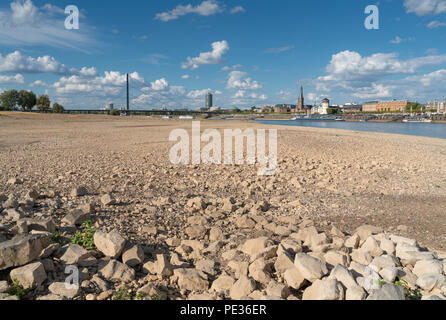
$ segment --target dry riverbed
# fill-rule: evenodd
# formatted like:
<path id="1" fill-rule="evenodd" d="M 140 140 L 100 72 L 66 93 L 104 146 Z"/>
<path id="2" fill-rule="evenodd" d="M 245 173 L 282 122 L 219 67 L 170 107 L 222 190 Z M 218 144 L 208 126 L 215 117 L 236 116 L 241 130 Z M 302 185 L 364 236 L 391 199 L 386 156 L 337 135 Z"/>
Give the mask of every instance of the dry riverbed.
<path id="1" fill-rule="evenodd" d="M 144 117 L 116 117 L 89 115 L 55 115 L 0 113 L 0 205 L 0 272 L 0 286 L 10 287 L 13 269 L 24 265 L 23 261 L 2 261 L 2 247 L 17 235 L 35 234 L 38 248 L 45 249 L 56 238 L 59 243 L 43 255 L 40 251 L 26 261 L 28 269 L 15 271 L 17 277 L 30 272 L 35 275 L 28 298 L 45 298 L 108 299 L 127 296 L 119 290 L 125 282 L 127 292 L 141 292 L 153 298 L 241 298 L 245 297 L 320 298 L 320 292 L 334 292 L 331 297 L 346 298 L 348 289 L 350 297 L 365 298 L 393 288 L 372 288 L 363 282 L 369 276 L 350 264 L 373 265 L 372 259 L 386 254 L 398 257 L 399 263 L 377 267 L 376 275 L 387 267 L 401 268 L 416 289 L 420 287 L 408 272 L 419 278 L 425 274 L 415 264 L 423 259 L 404 256 L 398 246 L 410 245 L 426 256 L 436 250 L 439 254 L 435 258 L 436 267 L 445 263 L 441 252 L 446 250 L 446 140 L 376 133 L 354 132 L 328 129 L 270 126 L 244 121 L 201 121 L 201 129 L 278 128 L 278 169 L 274 176 L 257 176 L 257 165 L 172 165 L 169 160 L 170 132 L 178 127 L 191 131 L 191 121 L 166 120 Z M 85 220 L 91 220 L 96 231 L 93 251 L 67 244 Z M 83 282 L 79 292 L 65 292 L 60 284 L 65 276 L 61 268 L 70 262 L 82 268 Z M 354 270 L 354 281 L 360 288 L 351 288 L 335 276 L 338 282 L 326 280 L 324 276 L 336 269 L 335 261 Z M 431 288 L 422 282 L 424 292 L 444 294 L 443 278 Z M 287 269 L 288 261 L 281 250 L 290 250 L 286 255 L 299 271 L 299 276 Z M 381 277 L 392 279 L 387 269 Z M 50 241 L 45 238 L 45 230 L 52 234 Z"/>

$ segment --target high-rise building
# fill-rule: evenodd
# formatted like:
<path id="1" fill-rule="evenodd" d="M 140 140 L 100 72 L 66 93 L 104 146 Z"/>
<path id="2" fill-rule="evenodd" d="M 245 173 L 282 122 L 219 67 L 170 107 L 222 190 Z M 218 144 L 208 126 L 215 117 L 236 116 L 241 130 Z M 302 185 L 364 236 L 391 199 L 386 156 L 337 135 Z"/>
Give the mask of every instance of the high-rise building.
<path id="1" fill-rule="evenodd" d="M 300 91 L 300 95 L 298 100 L 297 111 L 301 111 L 305 110 L 304 99 L 303 91 L 303 87 L 301 85 Z"/>
<path id="2" fill-rule="evenodd" d="M 206 96 L 206 108 L 209 109 L 213 107 L 213 97 L 211 93 L 208 93 Z"/>

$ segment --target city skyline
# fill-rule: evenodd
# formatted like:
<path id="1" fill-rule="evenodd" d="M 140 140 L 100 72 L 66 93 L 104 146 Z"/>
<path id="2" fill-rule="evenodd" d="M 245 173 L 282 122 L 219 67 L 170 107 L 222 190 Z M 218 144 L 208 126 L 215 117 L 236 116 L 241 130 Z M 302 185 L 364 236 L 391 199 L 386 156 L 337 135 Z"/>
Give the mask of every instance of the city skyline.
<path id="1" fill-rule="evenodd" d="M 141 8 L 136 13 L 131 1 L 127 9 L 117 3 L 98 4 L 82 0 L 71 3 L 79 8 L 79 30 L 67 30 L 64 25 L 67 14 L 57 1 L 15 0 L 0 4 L 0 91 L 14 88 L 32 90 L 38 94 L 49 94 L 52 101 L 61 103 L 67 108 L 100 108 L 111 102 L 118 106 L 126 105 L 125 76 L 129 72 L 131 85 L 130 104 L 132 109 L 203 107 L 207 92 L 212 92 L 217 106 L 226 107 L 234 105 L 241 108 L 280 104 L 296 104 L 301 86 L 305 89 L 305 101 L 309 104 L 319 103 L 325 97 L 340 105 L 350 102 L 361 103 L 372 100 L 410 100 L 424 103 L 445 97 L 444 89 L 446 81 L 446 47 L 445 43 L 446 9 L 444 0 L 390 0 L 379 3 L 341 0 L 329 2 L 320 0 L 309 2 L 283 1 L 259 4 L 253 1 L 218 1 L 214 0 L 194 1 L 133 2 Z M 379 30 L 367 30 L 363 23 L 368 16 L 363 12 L 368 5 L 376 5 L 379 9 Z M 293 17 L 297 14 L 301 17 L 297 22 Z"/>

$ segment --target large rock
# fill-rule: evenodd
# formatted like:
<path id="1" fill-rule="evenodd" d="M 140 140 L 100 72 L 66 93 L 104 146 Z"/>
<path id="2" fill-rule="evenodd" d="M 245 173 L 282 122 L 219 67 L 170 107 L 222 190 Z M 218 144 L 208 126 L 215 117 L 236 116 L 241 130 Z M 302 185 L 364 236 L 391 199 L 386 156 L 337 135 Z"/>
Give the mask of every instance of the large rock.
<path id="1" fill-rule="evenodd" d="M 241 276 L 236 282 L 233 286 L 230 291 L 230 296 L 232 300 L 239 300 L 243 297 L 245 297 L 252 293 L 256 288 L 256 284 L 254 280 L 245 276 Z"/>
<path id="2" fill-rule="evenodd" d="M 86 221 L 90 219 L 90 214 L 85 212 L 84 211 L 79 209 L 74 209 L 76 210 L 73 210 L 65 216 L 62 220 L 62 222 L 69 226 L 77 226 L 81 225 Z"/>
<path id="3" fill-rule="evenodd" d="M 446 284 L 446 277 L 437 273 L 433 274 L 425 274 L 419 277 L 416 282 L 416 285 L 422 289 L 428 292 L 434 289 L 435 288 L 440 288 L 444 285 Z"/>
<path id="4" fill-rule="evenodd" d="M 115 230 L 114 230 L 109 233 L 105 233 L 101 231 L 96 231 L 94 235 L 94 243 L 98 250 L 102 252 L 105 255 L 114 259 L 118 258 L 121 254 L 126 244 L 126 240 Z"/>
<path id="5" fill-rule="evenodd" d="M 383 230 L 382 228 L 374 226 L 368 225 L 364 225 L 359 227 L 358 227 L 354 233 L 355 234 L 356 234 L 360 237 L 360 241 L 363 242 L 372 235 L 374 235 L 382 232 Z"/>
<path id="6" fill-rule="evenodd" d="M 381 288 L 377 290 L 373 290 L 372 292 L 367 299 L 368 300 L 405 300 L 404 290 L 402 286 L 397 286 L 393 284 L 384 284 Z"/>
<path id="7" fill-rule="evenodd" d="M 79 245 L 75 244 L 68 244 L 61 249 L 63 253 L 61 257 L 60 258 L 61 261 L 68 265 L 71 265 L 78 264 L 80 260 L 84 260 L 92 255 L 85 249 Z"/>
<path id="8" fill-rule="evenodd" d="M 29 218 L 19 220 L 25 223 L 26 223 L 28 231 L 29 232 L 33 230 L 40 231 L 46 231 L 51 233 L 55 233 L 56 229 L 56 226 L 52 218 L 39 219 Z"/>
<path id="9" fill-rule="evenodd" d="M 47 247 L 51 242 L 50 238 L 46 235 L 41 234 L 29 235 L 21 234 L 8 241 L 0 242 L 0 270 L 3 270 L 12 267 L 22 266 L 27 264 L 38 258 L 43 249 Z"/>
<path id="10" fill-rule="evenodd" d="M 280 254 L 279 253 L 278 257 L 275 262 L 274 265 L 275 270 L 280 273 L 284 273 L 287 270 L 295 267 L 294 264 L 293 260 L 288 253 L 284 252 Z"/>
<path id="11" fill-rule="evenodd" d="M 288 286 L 297 290 L 301 288 L 305 283 L 306 281 L 305 279 L 296 267 L 294 267 L 286 270 L 283 276 L 285 281 Z"/>
<path id="12" fill-rule="evenodd" d="M 232 277 L 222 274 L 224 275 L 219 276 L 212 284 L 211 289 L 216 291 L 219 292 L 223 291 L 230 290 L 235 282 L 235 281 Z"/>
<path id="13" fill-rule="evenodd" d="M 324 280 L 324 281 L 317 279 L 312 285 L 305 290 L 303 296 L 303 300 L 344 300 L 344 289 L 340 283 L 334 279 L 328 280 Z"/>
<path id="14" fill-rule="evenodd" d="M 134 267 L 140 264 L 144 261 L 144 252 L 140 245 L 134 245 L 129 248 L 125 250 L 124 251 L 122 255 L 122 262 L 131 267 Z"/>
<path id="15" fill-rule="evenodd" d="M 112 194 L 106 194 L 102 196 L 100 200 L 103 206 L 110 206 L 116 204 L 116 200 Z"/>
<path id="16" fill-rule="evenodd" d="M 262 252 L 272 244 L 271 240 L 270 240 L 266 237 L 259 237 L 261 238 L 251 239 L 246 241 L 242 247 L 241 250 L 245 253 L 251 256 L 256 255 Z"/>
<path id="17" fill-rule="evenodd" d="M 266 292 L 268 296 L 277 297 L 281 298 L 282 299 L 286 299 L 290 294 L 290 288 L 285 285 L 272 280 L 270 282 L 266 288 Z"/>
<path id="18" fill-rule="evenodd" d="M 154 262 L 150 262 L 150 261 L 144 264 L 143 269 L 144 271 L 164 277 L 169 277 L 173 275 L 173 267 L 170 262 L 167 256 L 167 255 L 162 254 L 158 254 L 157 256 L 157 260 Z"/>
<path id="19" fill-rule="evenodd" d="M 294 264 L 304 278 L 311 282 L 313 282 L 321 278 L 328 273 L 328 270 L 326 264 L 322 262 L 322 261 L 307 254 L 302 253 L 298 253 L 295 258 Z"/>
<path id="20" fill-rule="evenodd" d="M 341 265 L 337 265 L 331 272 L 329 278 L 330 279 L 334 279 L 341 283 L 347 288 L 355 287 L 358 286 L 352 274 L 345 266 Z"/>
<path id="21" fill-rule="evenodd" d="M 47 275 L 45 271 L 44 265 L 40 262 L 36 262 L 19 268 L 13 269 L 10 273 L 10 278 L 15 279 L 25 288 L 34 288 L 39 286 L 47 279 Z"/>
<path id="22" fill-rule="evenodd" d="M 177 278 L 177 283 L 181 290 L 198 291 L 208 290 L 209 286 L 209 283 L 207 275 L 201 271 L 194 269 L 187 269 L 181 268 L 174 270 L 174 274 Z"/>
<path id="23" fill-rule="evenodd" d="M 370 268 L 376 272 L 378 272 L 383 269 L 389 267 L 396 267 L 400 266 L 400 262 L 399 261 L 395 256 L 391 255 L 382 255 L 384 256 L 375 257 L 369 265 Z"/>
<path id="24" fill-rule="evenodd" d="M 355 300 L 353 301 L 359 300 L 363 300 L 365 299 L 367 295 L 363 288 L 358 285 L 357 286 L 353 286 L 348 288 L 347 287 L 345 300 Z"/>
<path id="25" fill-rule="evenodd" d="M 116 260 L 112 260 L 108 261 L 101 262 L 98 266 L 98 270 L 100 275 L 102 275 L 105 279 L 113 281 L 121 281 L 126 283 L 130 282 L 135 279 L 135 270 L 120 262 Z"/>
<path id="26" fill-rule="evenodd" d="M 265 285 L 269 283 L 271 279 L 271 277 L 267 269 L 267 265 L 264 259 L 263 258 L 259 258 L 249 265 L 249 275 L 256 281 L 260 283 Z"/>
<path id="27" fill-rule="evenodd" d="M 430 260 L 421 260 L 417 261 L 414 267 L 413 272 L 417 277 L 419 277 L 425 274 L 442 274 L 443 272 L 443 264 L 441 261 L 432 259 Z"/>
<path id="28" fill-rule="evenodd" d="M 375 257 L 380 256 L 383 254 L 383 250 L 380 248 L 379 244 L 376 240 L 376 239 L 370 236 L 366 240 L 362 245 L 360 249 L 360 251 L 369 253 L 371 256 Z"/>
<path id="29" fill-rule="evenodd" d="M 79 295 L 80 291 L 80 290 L 79 286 L 69 286 L 65 283 L 63 282 L 53 282 L 48 288 L 51 293 L 58 296 L 69 299 L 72 299 Z"/>
<path id="30" fill-rule="evenodd" d="M 381 270 L 380 270 L 379 274 L 386 282 L 390 283 L 394 283 L 398 275 L 399 271 L 399 269 L 395 267 L 386 267 Z"/>

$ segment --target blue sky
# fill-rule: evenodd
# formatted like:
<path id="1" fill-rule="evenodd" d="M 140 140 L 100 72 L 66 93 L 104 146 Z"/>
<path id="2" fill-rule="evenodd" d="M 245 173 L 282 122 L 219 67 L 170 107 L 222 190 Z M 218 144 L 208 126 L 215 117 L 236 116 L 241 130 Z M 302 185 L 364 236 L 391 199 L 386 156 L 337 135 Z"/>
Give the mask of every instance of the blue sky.
<path id="1" fill-rule="evenodd" d="M 306 103 L 312 104 L 327 96 L 335 104 L 373 100 L 406 99 L 422 102 L 446 97 L 446 0 L 382 0 L 378 2 L 358 0 L 285 0 L 269 1 L 243 0 L 221 1 L 216 0 L 110 1 L 74 1 L 7 0 L 0 3 L 0 90 L 15 88 L 32 90 L 39 94 L 48 93 L 52 101 L 62 103 L 67 109 L 100 108 L 110 101 L 119 107 L 125 103 L 124 87 L 125 73 L 131 73 L 131 104 L 134 109 L 199 107 L 204 105 L 206 91 L 213 91 L 215 104 L 222 107 L 237 106 L 242 108 L 280 103 L 297 103 L 299 85 L 304 85 Z M 67 30 L 64 26 L 66 15 L 64 11 L 66 5 L 75 5 L 80 9 L 79 30 Z M 368 30 L 364 27 L 365 9 L 369 4 L 379 7 L 379 30 Z"/>

